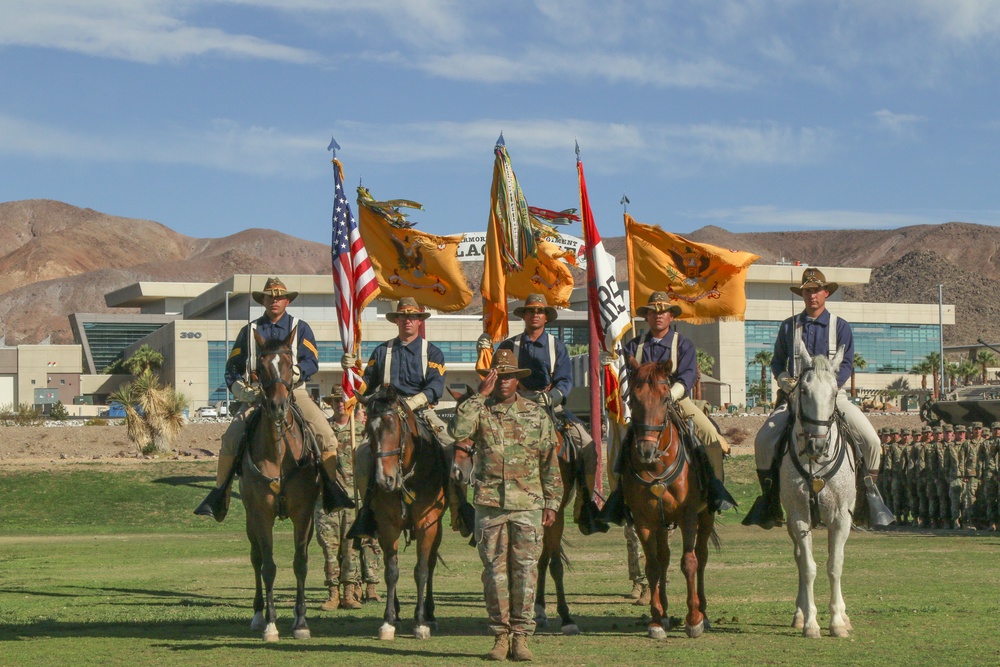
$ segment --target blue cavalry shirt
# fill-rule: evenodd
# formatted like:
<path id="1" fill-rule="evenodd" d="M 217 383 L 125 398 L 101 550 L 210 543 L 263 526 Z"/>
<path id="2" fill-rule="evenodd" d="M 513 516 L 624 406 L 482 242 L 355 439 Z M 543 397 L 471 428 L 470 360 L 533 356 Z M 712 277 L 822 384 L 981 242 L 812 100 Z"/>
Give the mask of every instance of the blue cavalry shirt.
<path id="1" fill-rule="evenodd" d="M 363 395 L 370 394 L 383 384 L 387 344 L 392 343 L 392 349 L 390 375 L 391 383 L 402 397 L 410 397 L 422 392 L 427 395 L 429 404 L 433 405 L 440 401 L 444 391 L 445 362 L 443 352 L 432 343 L 428 343 L 427 358 L 427 371 L 425 376 L 422 361 L 422 337 L 418 336 L 406 346 L 397 337 L 376 347 L 369 360 L 364 373 L 363 380 L 365 384 Z"/>
<path id="2" fill-rule="evenodd" d="M 696 349 L 693 343 L 675 331 L 670 329 L 663 338 L 658 341 L 653 340 L 648 332 L 629 341 L 624 348 L 624 353 L 627 357 L 636 355 L 639 344 L 643 343 L 642 359 L 639 363 L 671 361 L 671 348 L 674 335 L 678 338 L 677 354 L 678 358 L 674 364 L 674 369 L 670 378 L 672 382 L 680 382 L 686 389 L 686 394 L 690 396 L 690 391 L 697 379 L 696 363 L 697 363 Z"/>
<path id="3" fill-rule="evenodd" d="M 549 355 L 549 333 L 543 331 L 537 340 L 533 341 L 523 334 L 502 341 L 497 349 L 505 349 L 513 351 L 515 349 L 514 338 L 519 338 L 518 367 L 530 369 L 532 374 L 520 380 L 521 385 L 528 391 L 547 391 L 554 388 L 567 398 L 572 388 L 572 371 L 568 353 L 564 342 L 555 337 L 555 357 L 554 372 L 552 368 L 552 361 Z"/>
<path id="4" fill-rule="evenodd" d="M 300 381 L 306 383 L 318 370 L 318 356 L 315 338 L 310 326 L 305 321 L 296 318 L 297 362 L 301 374 Z M 237 337 L 226 364 L 225 375 L 226 385 L 231 387 L 236 380 L 241 378 L 246 373 L 249 348 L 249 326 L 244 326 Z M 257 333 L 267 341 L 279 341 L 285 339 L 291 331 L 291 317 L 287 312 L 274 324 L 265 314 L 255 321 Z"/>
<path id="5" fill-rule="evenodd" d="M 829 334 L 830 312 L 825 310 L 816 319 L 809 318 L 804 311 L 783 321 L 775 343 L 771 367 L 772 372 L 775 377 L 784 372 L 792 373 L 794 322 L 797 320 L 802 323 L 802 339 L 809 354 L 813 356 L 821 354 L 825 356 L 829 354 Z M 853 334 L 849 323 L 841 317 L 837 317 L 836 330 L 836 345 L 845 347 L 844 358 L 837 373 L 838 387 L 842 387 L 849 379 L 853 368 L 854 352 Z"/>

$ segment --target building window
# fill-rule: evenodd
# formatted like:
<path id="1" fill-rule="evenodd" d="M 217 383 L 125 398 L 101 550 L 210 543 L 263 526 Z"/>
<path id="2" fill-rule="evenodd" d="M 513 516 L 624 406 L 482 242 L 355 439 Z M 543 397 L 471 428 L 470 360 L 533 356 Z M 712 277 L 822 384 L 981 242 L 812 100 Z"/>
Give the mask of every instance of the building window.
<path id="1" fill-rule="evenodd" d="M 227 388 L 225 380 L 225 368 L 227 357 L 226 343 L 222 341 L 208 341 L 208 369 L 209 391 L 208 400 L 210 404 L 217 402 L 225 401 L 227 396 Z"/>

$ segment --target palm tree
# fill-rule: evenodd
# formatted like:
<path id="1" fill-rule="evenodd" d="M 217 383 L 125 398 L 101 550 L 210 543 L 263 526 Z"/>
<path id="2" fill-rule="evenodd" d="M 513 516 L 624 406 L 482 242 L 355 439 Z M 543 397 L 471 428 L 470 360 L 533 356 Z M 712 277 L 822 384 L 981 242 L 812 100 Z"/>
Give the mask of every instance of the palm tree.
<path id="1" fill-rule="evenodd" d="M 858 370 L 864 370 L 867 366 L 867 362 L 859 353 L 855 352 L 853 362 L 850 379 L 851 381 L 851 397 L 856 398 L 855 371 Z"/>
<path id="2" fill-rule="evenodd" d="M 926 390 L 927 388 L 927 376 L 935 371 L 928 360 L 925 359 L 915 364 L 908 373 L 921 376 L 921 389 Z"/>
<path id="3" fill-rule="evenodd" d="M 969 358 L 963 358 L 957 365 L 957 375 L 961 378 L 964 385 L 967 385 L 971 383 L 971 378 L 981 371 L 981 365 Z"/>
<path id="4" fill-rule="evenodd" d="M 947 382 L 944 384 L 944 391 L 947 392 L 954 390 L 956 384 L 956 380 L 961 374 L 960 367 L 958 363 L 946 360 L 944 369 Z"/>
<path id="5" fill-rule="evenodd" d="M 933 394 L 933 398 L 939 401 L 941 381 L 940 375 L 941 357 L 939 352 L 930 352 L 925 358 L 932 368 Z"/>
<path id="6" fill-rule="evenodd" d="M 767 373 L 773 359 L 773 353 L 768 350 L 760 350 L 753 358 L 752 362 L 761 365 L 760 391 L 761 403 L 769 403 L 768 399 L 770 392 L 770 384 L 767 377 Z"/>
<path id="7" fill-rule="evenodd" d="M 127 370 L 133 375 L 137 377 L 143 375 L 146 371 L 156 373 L 162 367 L 164 360 L 164 355 L 150 347 L 149 345 L 144 344 L 126 360 L 124 364 Z"/>
<path id="8" fill-rule="evenodd" d="M 703 400 L 701 378 L 702 374 L 711 376 L 714 367 L 715 359 L 706 352 L 700 349 L 696 351 L 696 362 L 697 374 L 694 392 L 696 400 Z"/>
<path id="9" fill-rule="evenodd" d="M 981 371 L 981 384 L 987 384 L 987 367 L 996 365 L 997 361 L 996 355 L 991 350 L 979 350 L 973 362 L 978 365 Z"/>

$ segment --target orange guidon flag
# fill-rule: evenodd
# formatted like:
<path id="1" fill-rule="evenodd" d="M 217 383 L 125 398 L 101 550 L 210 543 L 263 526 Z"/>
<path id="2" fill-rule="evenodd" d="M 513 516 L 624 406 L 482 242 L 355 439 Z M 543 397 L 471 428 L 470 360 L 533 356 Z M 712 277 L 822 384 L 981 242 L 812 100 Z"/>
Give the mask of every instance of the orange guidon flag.
<path id="1" fill-rule="evenodd" d="M 745 283 L 746 269 L 760 257 L 748 252 L 726 249 L 707 244 L 692 242 L 680 236 L 662 230 L 659 226 L 642 224 L 625 214 L 626 239 L 631 305 L 632 313 L 639 306 L 645 305 L 653 291 L 666 291 L 669 299 L 681 308 L 680 319 L 696 324 L 727 320 L 743 320 L 746 306 Z"/>
<path id="2" fill-rule="evenodd" d="M 376 202 L 365 188 L 358 188 L 359 230 L 375 272 L 383 298 L 396 299 L 406 296 L 412 297 L 422 306 L 445 312 L 462 310 L 471 303 L 472 294 L 458 260 L 457 253 L 463 235 L 441 236 L 425 233 L 405 225 L 409 225 L 399 207 L 422 208 L 418 203 L 402 200 Z"/>
<path id="3" fill-rule="evenodd" d="M 527 257 L 522 270 L 507 276 L 506 291 L 508 298 L 525 299 L 531 292 L 544 294 L 549 305 L 560 308 L 568 308 L 570 299 L 574 286 L 574 280 L 568 265 L 561 260 L 565 259 L 575 264 L 575 253 L 565 250 L 550 241 L 539 241 L 537 248 L 537 257 Z"/>

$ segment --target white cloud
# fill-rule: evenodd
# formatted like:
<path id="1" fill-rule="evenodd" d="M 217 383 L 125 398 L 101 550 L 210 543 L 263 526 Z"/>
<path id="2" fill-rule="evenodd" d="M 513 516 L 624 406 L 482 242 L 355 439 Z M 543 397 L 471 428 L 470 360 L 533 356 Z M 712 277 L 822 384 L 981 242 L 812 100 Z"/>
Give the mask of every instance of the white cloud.
<path id="1" fill-rule="evenodd" d="M 316 62 L 320 58 L 317 54 L 250 35 L 230 33 L 217 28 L 200 27 L 187 22 L 183 16 L 188 7 L 187 3 L 155 0 L 5 0 L 0 5 L 0 45 L 49 48 L 102 57 L 152 64 L 211 54 L 237 58 L 272 60 L 296 63 Z"/>
<path id="2" fill-rule="evenodd" d="M 359 159 L 376 163 L 404 163 L 434 161 L 468 161 L 488 154 L 501 130 L 513 141 L 508 143 L 517 163 L 528 163 L 561 170 L 574 159 L 573 142 L 578 139 L 585 158 L 595 158 L 603 172 L 629 171 L 641 162 L 643 168 L 689 174 L 707 167 L 737 168 L 747 165 L 775 164 L 784 165 L 819 161 L 832 149 L 832 133 L 820 128 L 792 128 L 770 123 L 736 125 L 663 125 L 608 123 L 569 118 L 546 120 L 481 119 L 467 122 L 431 122 L 382 125 L 358 122 L 341 122 L 333 129 L 339 143 Z M 327 144 L 326 131 L 291 132 L 275 128 L 244 125 L 231 120 L 215 120 L 208 128 L 156 131 L 147 136 L 97 136 L 0 115 L 0 153 L 45 158 L 188 164 L 247 174 L 280 174 L 296 177 L 311 173 L 317 153 Z"/>
<path id="3" fill-rule="evenodd" d="M 910 136 L 914 133 L 916 124 L 928 119 L 919 115 L 894 113 L 886 109 L 881 109 L 873 114 L 879 126 L 884 129 L 897 136 Z"/>

